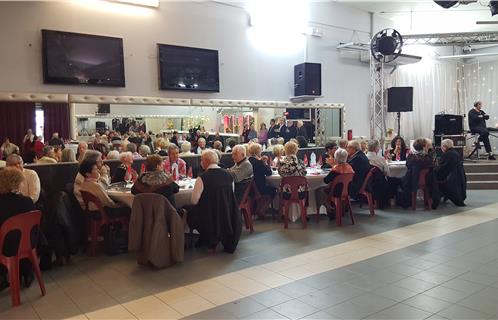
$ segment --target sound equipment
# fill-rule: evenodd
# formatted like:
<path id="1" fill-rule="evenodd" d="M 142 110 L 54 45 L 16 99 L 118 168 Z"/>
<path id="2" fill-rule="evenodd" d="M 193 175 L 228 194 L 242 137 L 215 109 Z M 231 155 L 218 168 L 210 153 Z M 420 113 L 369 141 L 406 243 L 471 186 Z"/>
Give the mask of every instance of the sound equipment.
<path id="1" fill-rule="evenodd" d="M 409 112 L 413 111 L 413 87 L 392 87 L 388 89 L 388 105 L 387 112 Z"/>
<path id="2" fill-rule="evenodd" d="M 294 66 L 294 96 L 301 96 L 306 95 L 321 96 L 321 63 L 303 63 Z"/>
<path id="3" fill-rule="evenodd" d="M 97 113 L 100 114 L 109 114 L 110 112 L 110 104 L 98 104 Z"/>
<path id="4" fill-rule="evenodd" d="M 459 115 L 445 114 L 435 114 L 435 120 L 434 135 L 463 135 L 463 116 Z"/>
<path id="5" fill-rule="evenodd" d="M 99 132 L 105 132 L 106 130 L 106 123 L 101 121 L 96 121 L 96 131 Z"/>

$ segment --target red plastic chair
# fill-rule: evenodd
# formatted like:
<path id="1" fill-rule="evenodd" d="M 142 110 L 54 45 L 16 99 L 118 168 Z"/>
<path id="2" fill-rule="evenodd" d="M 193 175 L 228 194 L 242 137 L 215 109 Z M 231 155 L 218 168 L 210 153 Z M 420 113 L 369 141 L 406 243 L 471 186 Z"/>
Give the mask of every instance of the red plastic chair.
<path id="1" fill-rule="evenodd" d="M 253 212 L 253 202 L 251 198 L 251 192 L 254 192 L 256 188 L 255 187 L 255 183 L 253 180 L 247 184 L 242 200 L 239 206 L 239 208 L 241 212 L 244 219 L 245 227 L 250 230 L 250 233 L 253 233 L 254 229 L 253 228 L 253 222 L 252 218 Z"/>
<path id="2" fill-rule="evenodd" d="M 359 193 L 359 194 L 364 196 L 367 200 L 369 208 L 370 213 L 371 217 L 375 215 L 375 202 L 373 196 L 373 194 L 367 190 L 367 187 L 372 177 L 375 173 L 380 171 L 378 167 L 373 166 L 369 171 L 366 176 L 364 182 L 361 187 Z M 361 208 L 361 203 L 360 206 Z"/>
<path id="3" fill-rule="evenodd" d="M 349 186 L 353 179 L 355 173 L 344 173 L 335 177 L 331 183 L 329 189 L 329 201 L 335 205 L 336 218 L 336 222 L 337 226 L 342 226 L 342 218 L 344 210 L 344 205 L 348 206 L 349 211 L 352 224 L 354 225 L 354 219 L 350 201 L 349 194 Z M 340 197 L 335 197 L 333 193 L 337 185 L 342 184 L 342 191 Z"/>
<path id="4" fill-rule="evenodd" d="M 0 253 L 0 263 L 4 265 L 8 271 L 11 290 L 12 305 L 16 306 L 20 304 L 20 272 L 19 264 L 20 260 L 26 258 L 30 260 L 32 266 L 40 287 L 43 297 L 46 293 L 45 287 L 39 266 L 39 262 L 36 251 L 36 245 L 37 241 L 32 241 L 31 236 L 31 232 L 35 226 L 39 228 L 41 216 L 41 211 L 37 210 L 17 215 L 7 219 L 2 225 L 0 229 Z M 3 250 L 6 236 L 10 231 L 19 230 L 21 234 L 17 255 L 13 256 L 3 256 Z"/>
<path id="5" fill-rule="evenodd" d="M 89 250 L 88 252 L 90 256 L 94 256 L 96 253 L 96 251 L 98 236 L 102 227 L 107 225 L 111 223 L 121 223 L 126 226 L 127 226 L 129 222 L 127 217 L 110 218 L 105 211 L 104 207 L 101 202 L 97 197 L 90 193 L 85 191 L 81 191 L 82 198 L 85 204 L 86 210 L 86 216 L 90 230 L 90 234 L 91 240 Z M 99 209 L 95 211 L 89 210 L 89 204 L 92 203 Z M 94 217 L 96 214 L 100 214 L 99 218 Z"/>
<path id="6" fill-rule="evenodd" d="M 427 184 L 427 178 L 430 171 L 426 168 L 427 169 L 422 169 L 419 174 L 418 186 L 417 190 L 413 191 L 412 194 L 412 210 L 416 210 L 417 191 L 420 189 L 423 190 L 424 194 L 424 203 L 426 207 L 427 210 L 430 211 L 432 207 L 432 198 L 430 197 L 429 190 Z"/>
<path id="7" fill-rule="evenodd" d="M 306 198 L 299 199 L 299 195 L 298 190 L 299 186 L 304 186 L 308 187 L 308 183 L 306 177 L 300 176 L 293 176 L 289 177 L 282 177 L 280 185 L 280 207 L 283 207 L 284 215 L 284 228 L 287 229 L 288 227 L 289 210 L 292 203 L 295 203 L 299 205 L 301 212 L 301 221 L 304 230 L 307 226 L 307 211 L 305 206 Z M 284 199 L 282 190 L 284 185 L 289 185 L 291 190 L 291 194 L 289 199 Z"/>

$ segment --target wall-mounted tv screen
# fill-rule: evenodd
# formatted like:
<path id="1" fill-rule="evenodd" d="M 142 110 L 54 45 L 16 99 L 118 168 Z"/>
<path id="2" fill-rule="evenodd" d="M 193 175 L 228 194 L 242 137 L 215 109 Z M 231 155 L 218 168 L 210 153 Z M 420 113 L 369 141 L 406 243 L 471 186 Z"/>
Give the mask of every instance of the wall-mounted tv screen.
<path id="1" fill-rule="evenodd" d="M 219 92 L 219 75 L 218 52 L 219 51 L 215 50 L 187 47 L 170 45 L 158 44 L 160 77 L 160 89 L 167 90 L 178 90 L 201 91 Z"/>
<path id="2" fill-rule="evenodd" d="M 286 111 L 286 118 L 290 120 L 311 120 L 311 109 L 307 108 L 287 108 Z"/>
<path id="3" fill-rule="evenodd" d="M 49 30 L 42 30 L 42 41 L 43 71 L 44 83 L 49 84 L 65 84 L 107 86 L 125 87 L 124 63 L 123 54 L 123 40 L 119 38 Z"/>

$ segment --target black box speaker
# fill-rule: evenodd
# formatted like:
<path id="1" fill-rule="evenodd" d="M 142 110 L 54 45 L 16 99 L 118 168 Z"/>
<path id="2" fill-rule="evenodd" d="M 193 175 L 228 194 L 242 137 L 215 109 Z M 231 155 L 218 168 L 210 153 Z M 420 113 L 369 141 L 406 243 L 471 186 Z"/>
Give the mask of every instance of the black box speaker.
<path id="1" fill-rule="evenodd" d="M 413 111 L 413 87 L 392 87 L 388 89 L 388 107 L 387 112 L 409 112 Z"/>
<path id="2" fill-rule="evenodd" d="M 303 63 L 294 66 L 294 96 L 301 96 L 306 95 L 321 96 L 321 63 Z"/>
<path id="3" fill-rule="evenodd" d="M 100 114 L 109 114 L 110 112 L 110 104 L 98 104 L 97 113 Z"/>
<path id="4" fill-rule="evenodd" d="M 463 116 L 459 115 L 445 114 L 439 114 L 435 116 L 435 120 L 434 135 L 459 135 L 463 134 Z"/>

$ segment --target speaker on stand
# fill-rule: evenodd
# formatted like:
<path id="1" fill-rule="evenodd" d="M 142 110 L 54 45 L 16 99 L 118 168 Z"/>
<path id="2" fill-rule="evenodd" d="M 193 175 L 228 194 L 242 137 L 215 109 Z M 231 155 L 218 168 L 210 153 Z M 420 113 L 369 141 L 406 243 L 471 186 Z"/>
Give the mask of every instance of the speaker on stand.
<path id="1" fill-rule="evenodd" d="M 413 87 L 392 87 L 388 89 L 388 105 L 387 112 L 393 112 L 397 113 L 398 133 L 399 136 L 401 132 L 400 125 L 401 112 L 409 112 L 413 111 Z"/>

